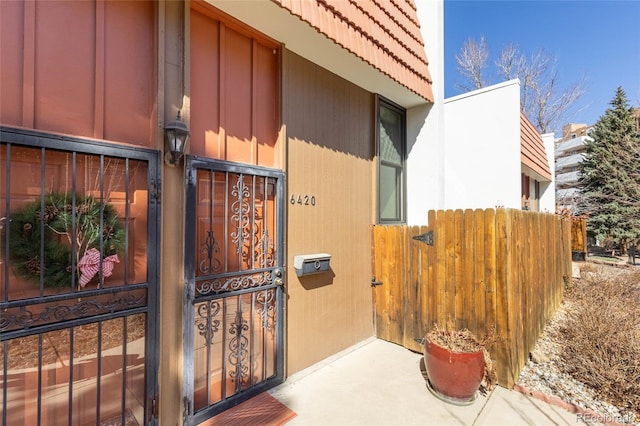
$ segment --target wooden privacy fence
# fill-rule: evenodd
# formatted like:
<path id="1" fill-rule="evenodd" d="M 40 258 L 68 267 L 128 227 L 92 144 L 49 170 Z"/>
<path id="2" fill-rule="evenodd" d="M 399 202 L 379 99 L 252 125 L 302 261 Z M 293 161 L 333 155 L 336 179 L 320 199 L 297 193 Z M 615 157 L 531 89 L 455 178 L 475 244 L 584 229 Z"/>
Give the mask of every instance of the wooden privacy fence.
<path id="1" fill-rule="evenodd" d="M 373 264 L 375 280 L 383 284 L 374 288 L 377 337 L 422 353 L 422 345 L 418 342 L 434 324 L 450 320 L 459 328 L 467 328 L 482 337 L 493 324 L 503 339 L 490 349 L 497 369 L 499 384 L 508 388 L 512 387 L 544 327 L 561 302 L 565 283 L 571 276 L 571 222 L 557 215 L 506 209 L 429 211 L 428 226 L 373 226 Z M 433 246 L 412 238 L 432 230 Z"/>
<path id="2" fill-rule="evenodd" d="M 574 260 L 586 260 L 587 253 L 587 249 L 586 218 L 578 217 L 571 217 L 571 233 L 572 249 L 572 253 Z"/>

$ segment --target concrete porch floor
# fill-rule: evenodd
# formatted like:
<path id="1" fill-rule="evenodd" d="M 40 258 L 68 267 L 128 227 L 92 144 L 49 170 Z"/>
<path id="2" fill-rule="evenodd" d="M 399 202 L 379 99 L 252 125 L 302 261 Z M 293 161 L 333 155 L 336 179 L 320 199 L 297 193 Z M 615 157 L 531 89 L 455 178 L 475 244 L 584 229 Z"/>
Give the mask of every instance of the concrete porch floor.
<path id="1" fill-rule="evenodd" d="M 373 338 L 289 377 L 285 383 L 268 392 L 297 414 L 287 425 L 494 425 L 572 425 L 584 423 L 578 415 L 569 412 L 562 408 L 551 405 L 518 392 L 499 387 L 486 396 L 479 395 L 472 405 L 461 406 L 443 402 L 432 394 L 427 387 L 420 368 L 421 354 L 415 353 L 395 344 Z"/>

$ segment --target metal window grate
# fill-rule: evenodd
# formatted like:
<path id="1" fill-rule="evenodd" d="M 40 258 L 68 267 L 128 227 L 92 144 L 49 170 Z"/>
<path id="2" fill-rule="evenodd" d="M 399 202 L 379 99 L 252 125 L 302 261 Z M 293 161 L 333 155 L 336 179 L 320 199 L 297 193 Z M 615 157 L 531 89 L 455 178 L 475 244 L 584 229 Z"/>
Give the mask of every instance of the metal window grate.
<path id="1" fill-rule="evenodd" d="M 0 127 L 0 296 L 1 407 L 3 424 L 99 424 L 112 421 L 148 423 L 146 396 L 154 393 L 158 383 L 148 372 L 157 368 L 146 360 L 157 349 L 146 333 L 154 329 L 157 299 L 156 247 L 158 206 L 149 189 L 150 183 L 157 181 L 159 158 L 157 151 L 126 147 L 20 129 Z"/>

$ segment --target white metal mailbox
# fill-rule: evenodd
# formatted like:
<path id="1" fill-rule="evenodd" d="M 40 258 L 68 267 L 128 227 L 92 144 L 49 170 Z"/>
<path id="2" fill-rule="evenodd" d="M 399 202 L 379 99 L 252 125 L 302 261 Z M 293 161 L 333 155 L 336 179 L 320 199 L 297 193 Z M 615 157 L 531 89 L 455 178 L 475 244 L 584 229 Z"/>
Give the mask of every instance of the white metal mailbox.
<path id="1" fill-rule="evenodd" d="M 330 268 L 330 263 L 331 255 L 326 253 L 319 253 L 315 254 L 298 255 L 294 256 L 294 266 L 297 276 L 301 276 L 313 274 L 328 271 Z"/>

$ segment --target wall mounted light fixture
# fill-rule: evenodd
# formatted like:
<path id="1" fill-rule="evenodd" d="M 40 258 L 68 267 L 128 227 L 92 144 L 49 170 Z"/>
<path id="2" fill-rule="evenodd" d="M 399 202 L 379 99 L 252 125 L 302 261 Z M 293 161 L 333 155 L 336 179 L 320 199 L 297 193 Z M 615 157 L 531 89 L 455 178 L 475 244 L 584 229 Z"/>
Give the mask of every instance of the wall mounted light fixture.
<path id="1" fill-rule="evenodd" d="M 178 111 L 176 120 L 168 123 L 164 128 L 165 140 L 165 163 L 173 167 L 178 165 L 182 156 L 184 155 L 185 150 L 190 134 L 189 130 L 186 125 L 181 119 L 180 115 L 180 111 Z"/>

